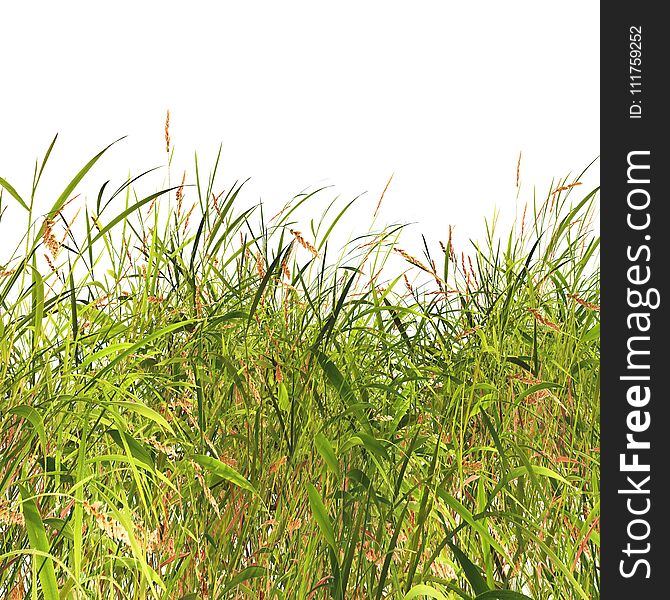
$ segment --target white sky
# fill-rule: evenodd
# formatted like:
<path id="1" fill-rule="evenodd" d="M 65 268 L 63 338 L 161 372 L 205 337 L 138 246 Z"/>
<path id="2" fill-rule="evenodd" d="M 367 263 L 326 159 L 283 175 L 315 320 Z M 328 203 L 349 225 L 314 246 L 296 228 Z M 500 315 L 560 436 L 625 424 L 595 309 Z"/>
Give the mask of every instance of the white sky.
<path id="1" fill-rule="evenodd" d="M 411 247 L 423 232 L 430 240 L 446 239 L 447 224 L 455 224 L 457 240 L 479 235 L 496 205 L 504 216 L 514 215 L 516 164 L 521 149 L 521 201 L 531 198 L 534 183 L 544 194 L 553 178 L 578 173 L 599 154 L 599 3 L 592 1 L 449 1 L 227 2 L 116 1 L 111 3 L 25 1 L 4 4 L 0 24 L 0 174 L 28 197 L 35 159 L 42 156 L 56 131 L 61 135 L 42 181 L 38 204 L 46 211 L 71 177 L 100 149 L 123 134 L 130 136 L 108 153 L 78 189 L 93 203 L 100 184 L 108 178 L 118 185 L 127 175 L 166 163 L 163 134 L 165 111 L 169 108 L 176 163 L 188 169 L 187 178 L 192 181 L 192 154 L 197 149 L 204 171 L 212 164 L 220 141 L 223 145 L 221 186 L 252 176 L 242 202 L 247 207 L 262 198 L 271 211 L 305 188 L 333 183 L 334 191 L 321 197 L 324 203 L 339 192 L 345 200 L 367 190 L 359 217 L 368 220 L 391 173 L 396 173 L 383 202 L 382 222 L 418 222 L 408 233 Z M 17 228 L 11 228 L 12 209 L 0 226 L 0 266 Z M 596 166 L 582 189 L 599 184 L 599 172 Z M 163 174 L 153 178 L 149 192 L 161 187 Z"/>

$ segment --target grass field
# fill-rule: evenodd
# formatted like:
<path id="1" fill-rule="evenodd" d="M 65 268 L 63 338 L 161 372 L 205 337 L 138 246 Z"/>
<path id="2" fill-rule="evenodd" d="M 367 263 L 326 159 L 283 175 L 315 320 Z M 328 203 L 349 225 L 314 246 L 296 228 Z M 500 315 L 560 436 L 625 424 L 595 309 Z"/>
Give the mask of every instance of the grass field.
<path id="1" fill-rule="evenodd" d="M 0 222 L 2 229 L 20 227 L 25 236 L 13 255 L 0 262 L 0 598 L 47 598 L 457 599 L 590 599 L 599 597 L 599 240 L 592 225 L 598 194 L 564 179 L 533 195 L 511 231 L 499 233 L 490 222 L 481 241 L 459 250 L 446 238 L 417 257 L 402 249 L 400 226 L 363 231 L 342 249 L 328 245 L 347 218 L 346 205 L 332 204 L 314 223 L 294 223 L 295 215 L 328 190 L 298 196 L 278 215 L 267 219 L 259 207 L 244 208 L 244 186 L 218 189 L 215 164 L 207 177 L 197 164 L 189 186 L 178 186 L 144 197 L 134 195 L 135 181 L 72 201 L 79 183 L 103 152 L 82 169 L 51 207 L 36 208 L 40 177 L 53 145 L 36 167 L 31 193 L 22 195 L 1 178 L 2 203 L 22 212 L 22 221 Z"/>

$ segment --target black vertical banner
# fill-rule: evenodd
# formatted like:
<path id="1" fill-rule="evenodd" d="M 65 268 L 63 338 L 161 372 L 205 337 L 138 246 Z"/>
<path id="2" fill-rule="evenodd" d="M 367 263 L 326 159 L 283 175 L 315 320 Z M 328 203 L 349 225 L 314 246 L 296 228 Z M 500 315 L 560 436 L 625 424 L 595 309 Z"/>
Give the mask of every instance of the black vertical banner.
<path id="1" fill-rule="evenodd" d="M 664 316 L 669 302 L 668 287 L 670 235 L 664 209 L 670 195 L 670 165 L 665 112 L 670 109 L 669 94 L 670 34 L 661 15 L 661 4 L 649 2 L 601 3 L 601 160 L 602 172 L 601 215 L 602 250 L 601 259 L 602 324 L 601 337 L 601 452 L 602 464 L 601 493 L 601 598 L 670 598 L 668 530 L 670 475 L 666 452 L 670 441 L 667 388 L 670 369 L 666 363 L 670 350 Z"/>

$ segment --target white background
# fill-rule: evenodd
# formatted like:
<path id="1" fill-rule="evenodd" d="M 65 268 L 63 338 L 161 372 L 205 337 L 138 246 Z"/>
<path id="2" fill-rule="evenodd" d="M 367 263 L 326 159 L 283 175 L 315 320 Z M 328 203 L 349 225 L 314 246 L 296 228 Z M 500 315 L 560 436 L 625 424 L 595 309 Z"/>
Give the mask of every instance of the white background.
<path id="1" fill-rule="evenodd" d="M 108 178 L 118 185 L 129 174 L 167 163 L 163 130 L 166 110 L 170 108 L 176 170 L 187 169 L 187 179 L 193 182 L 192 155 L 196 149 L 204 171 L 213 163 L 219 143 L 223 143 L 221 188 L 237 179 L 252 178 L 241 201 L 246 207 L 262 199 L 270 213 L 304 188 L 333 183 L 334 189 L 320 200 L 324 203 L 338 193 L 346 200 L 366 191 L 352 228 L 365 227 L 391 174 L 395 174 L 384 201 L 380 218 L 383 222 L 417 222 L 407 233 L 407 247 L 416 246 L 422 232 L 431 240 L 446 239 L 447 224 L 455 225 L 456 240 L 480 235 L 495 205 L 506 218 L 532 197 L 534 184 L 545 195 L 553 179 L 577 174 L 599 154 L 599 4 L 594 1 L 462 1 L 214 2 L 134 1 L 103 2 L 14 2 L 3 5 L 0 26 L 0 174 L 28 197 L 35 158 L 42 156 L 56 131 L 60 136 L 38 194 L 38 206 L 46 211 L 79 168 L 108 142 L 127 134 L 85 179 L 78 191 L 93 204 L 99 185 Z M 21 226 L 11 226 L 18 211 L 11 207 L 0 225 L 0 265 Z M 584 191 L 599 184 L 597 163 L 585 180 Z M 516 166 L 522 150 L 520 195 L 517 201 Z M 150 192 L 162 186 L 166 171 L 153 178 Z"/>

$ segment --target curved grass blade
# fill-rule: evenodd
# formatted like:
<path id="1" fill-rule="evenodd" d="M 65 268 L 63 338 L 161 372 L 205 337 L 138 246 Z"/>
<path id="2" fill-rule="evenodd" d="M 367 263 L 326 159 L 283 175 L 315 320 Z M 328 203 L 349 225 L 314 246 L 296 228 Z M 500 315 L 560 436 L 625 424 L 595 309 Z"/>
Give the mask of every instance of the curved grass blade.
<path id="1" fill-rule="evenodd" d="M 424 584 L 419 584 L 414 586 L 403 596 L 403 600 L 411 600 L 415 598 L 424 596 L 436 599 L 437 600 L 449 600 L 442 592 L 431 586 Z"/>
<path id="2" fill-rule="evenodd" d="M 106 151 L 112 146 L 126 137 L 125 135 L 107 146 L 91 159 L 75 176 L 66 187 L 47 214 L 45 219 L 53 219 L 55 216 L 61 209 L 71 194 L 79 183 Z M 46 224 L 43 224 L 40 230 L 39 237 L 41 238 Z"/>
<path id="3" fill-rule="evenodd" d="M 466 578 L 470 584 L 475 594 L 479 595 L 490 590 L 484 578 L 482 577 L 480 569 L 464 554 L 456 544 L 450 541 L 447 541 L 448 544 L 465 574 Z"/>
<path id="4" fill-rule="evenodd" d="M 28 206 L 15 189 L 12 185 L 7 182 L 4 178 L 0 177 L 0 184 L 26 211 L 30 211 L 30 208 Z"/>
<path id="5" fill-rule="evenodd" d="M 225 596 L 226 593 L 232 590 L 240 584 L 252 579 L 264 576 L 266 573 L 266 569 L 261 566 L 249 566 L 241 571 L 230 580 L 221 592 L 221 597 Z"/>
<path id="6" fill-rule="evenodd" d="M 31 547 L 45 556 L 35 556 L 36 566 L 45 600 L 59 600 L 59 591 L 52 558 L 48 556 L 50 548 L 45 528 L 34 499 L 23 486 L 19 486 L 22 502 L 22 509 L 25 520 L 26 528 Z"/>
<path id="7" fill-rule="evenodd" d="M 213 474 L 232 483 L 237 486 L 250 492 L 260 498 L 260 494 L 252 484 L 242 475 L 230 466 L 215 458 L 210 456 L 198 454 L 190 455 L 191 459 L 201 466 L 205 468 Z"/>
<path id="8" fill-rule="evenodd" d="M 331 443 L 321 432 L 320 432 L 315 435 L 315 444 L 316 448 L 330 469 L 338 479 L 341 478 L 341 473 L 340 466 Z"/>
<path id="9" fill-rule="evenodd" d="M 319 493 L 313 485 L 308 483 L 307 488 L 309 501 L 312 512 L 319 528 L 326 541 L 332 549 L 334 553 L 337 553 L 337 546 L 333 527 L 326 508 Z"/>
<path id="10" fill-rule="evenodd" d="M 30 406 L 23 404 L 9 409 L 8 413 L 24 418 L 30 422 L 37 433 L 44 453 L 46 453 L 47 445 L 47 437 L 42 417 L 37 410 Z"/>

